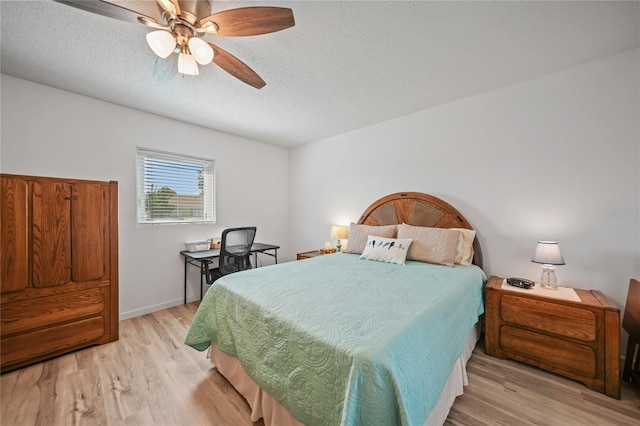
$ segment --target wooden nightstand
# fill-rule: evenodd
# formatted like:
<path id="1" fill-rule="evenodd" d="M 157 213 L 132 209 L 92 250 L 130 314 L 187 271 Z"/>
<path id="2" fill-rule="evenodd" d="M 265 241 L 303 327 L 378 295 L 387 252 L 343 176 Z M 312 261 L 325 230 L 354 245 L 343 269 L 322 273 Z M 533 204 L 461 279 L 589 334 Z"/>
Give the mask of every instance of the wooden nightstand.
<path id="1" fill-rule="evenodd" d="M 503 278 L 492 276 L 487 285 L 485 295 L 485 352 L 493 357 L 514 359 L 581 382 L 590 388 L 620 400 L 620 317 L 619 310 L 601 291 L 573 289 L 581 301 L 564 300 L 552 297 L 552 290 L 534 292 L 507 286 L 503 287 Z"/>
<path id="2" fill-rule="evenodd" d="M 315 250 L 309 251 L 307 252 L 297 253 L 297 260 L 301 260 L 315 257 L 323 255 L 335 253 L 335 248 L 334 251 L 326 252 L 322 252 L 319 250 Z"/>

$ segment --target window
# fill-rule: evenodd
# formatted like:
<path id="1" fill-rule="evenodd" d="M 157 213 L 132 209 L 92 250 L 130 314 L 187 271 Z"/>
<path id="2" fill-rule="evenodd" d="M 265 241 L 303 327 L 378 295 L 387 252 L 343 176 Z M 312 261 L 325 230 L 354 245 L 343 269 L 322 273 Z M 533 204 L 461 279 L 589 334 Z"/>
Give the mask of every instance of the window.
<path id="1" fill-rule="evenodd" d="M 138 148 L 137 153 L 137 210 L 138 224 L 175 223 L 215 223 L 215 205 L 214 164 L 213 160 Z"/>

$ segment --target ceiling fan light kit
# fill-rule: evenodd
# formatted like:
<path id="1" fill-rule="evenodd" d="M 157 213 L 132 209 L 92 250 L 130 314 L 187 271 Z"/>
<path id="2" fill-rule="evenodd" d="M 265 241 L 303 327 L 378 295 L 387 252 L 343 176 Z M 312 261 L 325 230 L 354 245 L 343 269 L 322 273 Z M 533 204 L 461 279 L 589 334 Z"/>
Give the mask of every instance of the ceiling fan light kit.
<path id="1" fill-rule="evenodd" d="M 212 62 L 214 56 L 214 52 L 212 48 L 206 42 L 199 38 L 194 37 L 189 39 L 188 46 L 197 63 L 201 65 L 207 65 Z"/>
<path id="2" fill-rule="evenodd" d="M 146 34 L 147 42 L 149 46 L 155 54 L 161 58 L 167 58 L 175 50 L 177 43 L 175 37 L 170 33 L 166 31 L 162 30 L 158 30 Z"/>
<path id="3" fill-rule="evenodd" d="M 184 75 L 190 75 L 195 76 L 199 75 L 198 65 L 195 59 L 192 55 L 185 53 L 179 53 L 178 66 L 178 72 Z"/>
<path id="4" fill-rule="evenodd" d="M 286 29 L 295 25 L 292 9 L 277 7 L 246 7 L 227 10 L 211 14 L 211 5 L 209 0 L 156 0 L 164 22 L 160 23 L 156 19 L 104 0 L 54 0 L 60 3 L 128 22 L 138 22 L 155 30 L 146 35 L 147 42 L 152 51 L 160 58 L 167 58 L 173 53 L 178 54 L 178 72 L 184 75 L 199 75 L 198 64 L 205 65 L 213 62 L 231 75 L 252 86 L 259 89 L 266 85 L 265 81 L 254 71 L 239 59 L 217 46 L 200 38 L 208 35 L 227 36 L 250 36 L 270 33 Z"/>

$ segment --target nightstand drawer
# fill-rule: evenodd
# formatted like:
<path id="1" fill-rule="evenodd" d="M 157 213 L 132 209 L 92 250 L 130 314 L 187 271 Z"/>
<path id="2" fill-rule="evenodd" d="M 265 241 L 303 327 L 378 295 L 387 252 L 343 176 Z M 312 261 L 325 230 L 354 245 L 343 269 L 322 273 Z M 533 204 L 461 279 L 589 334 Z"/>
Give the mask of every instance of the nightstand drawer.
<path id="1" fill-rule="evenodd" d="M 518 357 L 524 358 L 529 362 L 534 361 L 545 366 L 549 370 L 553 371 L 560 370 L 588 377 L 596 377 L 596 355 L 590 347 L 572 343 L 562 339 L 544 335 L 504 325 L 500 334 L 500 344 L 503 349 Z"/>
<path id="2" fill-rule="evenodd" d="M 314 250 L 306 252 L 298 253 L 297 254 L 297 260 L 302 260 L 334 253 L 336 252 L 336 249 L 324 249 L 320 250 Z"/>
<path id="3" fill-rule="evenodd" d="M 503 320 L 507 323 L 515 324 L 526 327 L 565 337 L 576 339 L 585 342 L 590 342 L 596 339 L 596 317 L 594 313 L 587 310 L 565 306 L 561 306 L 556 303 L 542 301 L 516 296 L 505 295 L 501 301 L 502 306 L 500 310 Z"/>

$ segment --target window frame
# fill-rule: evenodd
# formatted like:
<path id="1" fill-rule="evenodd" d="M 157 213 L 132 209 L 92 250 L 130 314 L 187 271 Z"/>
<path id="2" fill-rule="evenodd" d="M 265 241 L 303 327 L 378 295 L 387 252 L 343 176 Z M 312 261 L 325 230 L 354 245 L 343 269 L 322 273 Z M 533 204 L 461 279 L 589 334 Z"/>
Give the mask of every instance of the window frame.
<path id="1" fill-rule="evenodd" d="M 138 226 L 188 224 L 216 224 L 216 195 L 215 160 L 211 159 L 141 147 L 136 147 L 136 222 Z M 174 162 L 178 164 L 187 164 L 191 166 L 201 166 L 205 172 L 204 176 L 202 193 L 203 199 L 201 204 L 203 213 L 201 217 L 181 217 L 181 208 L 177 207 L 177 214 L 169 217 L 153 218 L 147 218 L 146 204 L 147 196 L 147 186 L 146 174 L 148 160 L 158 160 L 162 162 Z M 189 195 L 176 193 L 176 196 Z M 180 183 L 189 184 L 189 180 Z M 195 185 L 199 185 L 196 180 Z"/>

